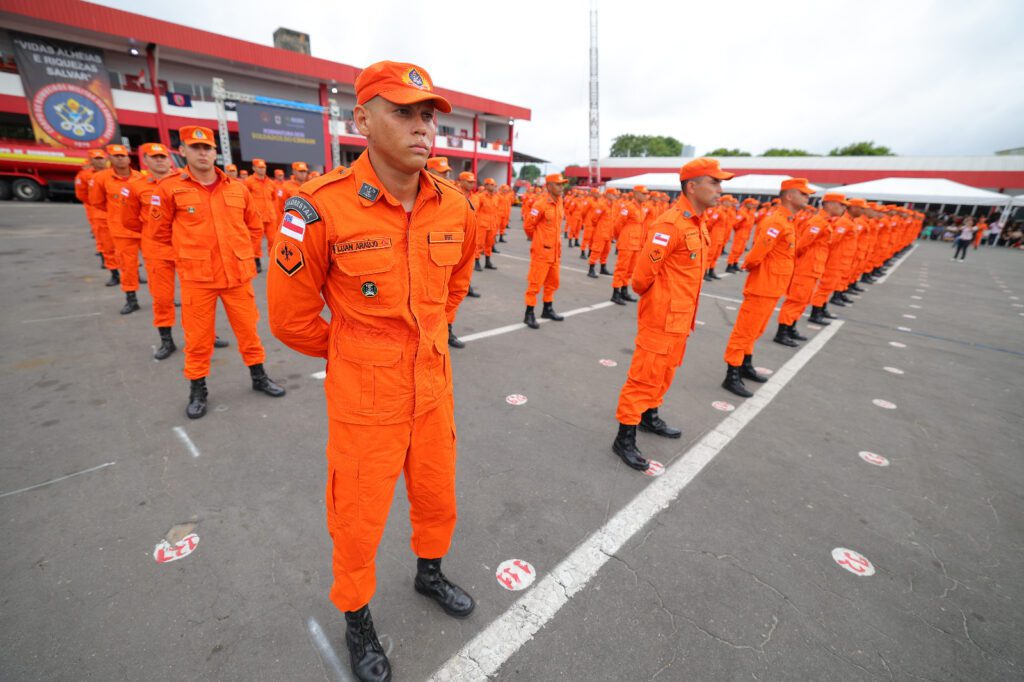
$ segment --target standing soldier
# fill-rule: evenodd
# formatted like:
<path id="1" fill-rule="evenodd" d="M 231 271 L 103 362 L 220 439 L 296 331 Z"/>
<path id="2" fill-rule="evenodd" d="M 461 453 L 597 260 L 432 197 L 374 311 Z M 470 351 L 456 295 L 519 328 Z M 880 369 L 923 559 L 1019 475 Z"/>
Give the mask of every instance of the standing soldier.
<path id="1" fill-rule="evenodd" d="M 629 286 L 645 236 L 644 228 L 648 210 L 645 204 L 648 198 L 647 188 L 640 184 L 633 188 L 631 197 L 622 201 L 613 230 L 618 252 L 612 282 L 613 291 L 611 301 L 622 306 L 629 302 L 636 302 L 636 298 L 629 294 Z"/>
<path id="2" fill-rule="evenodd" d="M 553 307 L 553 297 L 559 286 L 561 244 L 559 232 L 564 218 L 563 190 L 568 181 L 559 173 L 546 176 L 546 192 L 534 201 L 523 223 L 524 233 L 531 242 L 530 257 L 530 266 L 527 278 L 528 284 L 525 295 L 526 310 L 523 322 L 532 329 L 539 328 L 534 309 L 538 292 L 543 288 L 543 308 L 541 317 L 562 322 L 564 317 L 556 313 Z"/>
<path id="3" fill-rule="evenodd" d="M 600 262 L 600 275 L 614 275 L 607 269 L 606 265 L 611 249 L 613 227 L 618 214 L 618 190 L 614 188 L 607 188 L 604 196 L 591 213 L 591 221 L 592 229 L 588 224 L 588 231 L 592 232 L 589 242 L 589 264 L 588 277 L 597 278 L 596 266 Z"/>
<path id="4" fill-rule="evenodd" d="M 107 145 L 106 150 L 110 158 L 111 167 L 97 173 L 89 181 L 89 199 L 100 218 L 99 222 L 105 262 L 113 261 L 110 280 L 106 286 L 120 285 L 126 296 L 126 301 L 120 312 L 127 315 L 139 309 L 136 292 L 139 284 L 138 271 L 139 265 L 138 260 L 139 240 L 135 234 L 123 228 L 120 221 L 122 193 L 128 191 L 128 184 L 142 175 L 131 167 L 129 151 L 124 145 Z"/>
<path id="5" fill-rule="evenodd" d="M 708 158 L 698 158 L 680 168 L 681 193 L 675 205 L 653 222 L 647 234 L 632 281 L 633 288 L 641 296 L 638 308 L 638 329 L 633 357 L 626 381 L 620 392 L 616 414 L 619 430 L 611 449 L 631 468 L 642 471 L 649 469 L 649 461 L 643 457 L 636 444 L 636 428 L 669 438 L 680 438 L 683 432 L 666 424 L 657 412 L 677 370 L 682 364 L 688 336 L 693 331 L 709 244 L 709 236 L 701 221 L 702 214 L 717 203 L 721 194 L 721 182 L 734 176 L 721 170 L 718 161 Z"/>
<path id="6" fill-rule="evenodd" d="M 176 267 L 181 283 L 181 311 L 185 342 L 184 375 L 190 382 L 190 395 L 185 415 L 192 419 L 201 418 L 207 412 L 208 394 L 205 379 L 208 374 L 215 341 L 216 302 L 220 299 L 238 341 L 239 351 L 250 370 L 253 389 L 274 397 L 284 396 L 285 390 L 270 379 L 264 369 L 265 352 L 257 332 L 258 313 L 252 281 L 256 274 L 255 261 L 259 257 L 263 226 L 252 197 L 240 181 L 232 179 L 215 167 L 216 149 L 212 130 L 198 125 L 180 128 L 181 152 L 188 166 L 183 172 L 158 182 L 151 198 L 151 219 L 154 241 L 173 248 Z"/>
<path id="7" fill-rule="evenodd" d="M 831 294 L 844 285 L 844 276 L 851 269 L 856 250 L 856 236 L 853 218 L 860 209 L 859 205 L 864 203 L 864 199 L 850 199 L 845 203 L 846 209 L 835 221 L 832 227 L 832 235 L 824 271 L 811 299 L 812 311 L 810 319 L 812 323 L 826 325 L 830 324 L 829 320 L 837 317 L 827 309 Z M 845 306 L 841 301 L 838 305 Z"/>
<path id="8" fill-rule="evenodd" d="M 755 214 L 758 204 L 757 199 L 748 198 L 743 200 L 741 209 L 739 209 L 734 229 L 730 251 L 727 260 L 726 273 L 740 273 L 739 261 L 745 251 L 750 234 L 755 222 Z"/>
<path id="9" fill-rule="evenodd" d="M 512 204 L 514 200 L 514 194 L 508 184 L 502 184 L 498 189 L 498 196 L 501 204 L 502 210 L 499 222 L 498 235 L 497 242 L 506 243 L 505 235 L 509 227 Z M 494 252 L 498 252 L 496 248 Z"/>
<path id="10" fill-rule="evenodd" d="M 89 162 L 75 175 L 74 186 L 76 198 L 84 205 L 86 215 L 96 246 L 96 253 L 101 259 L 101 268 L 105 265 L 103 258 L 103 252 L 96 224 L 97 219 L 96 210 L 89 201 L 89 182 L 94 175 L 107 167 L 107 160 L 104 150 L 95 149 L 88 152 Z"/>
<path id="11" fill-rule="evenodd" d="M 308 165 L 304 162 L 293 162 L 291 165 L 292 175 L 288 180 L 284 181 L 278 186 L 278 190 L 275 194 L 276 220 L 279 224 L 283 216 L 284 210 L 284 205 L 288 198 L 297 195 L 302 184 L 308 180 Z"/>
<path id="12" fill-rule="evenodd" d="M 487 177 L 482 184 L 483 189 L 477 193 L 475 204 L 478 223 L 478 241 L 481 246 L 479 255 L 483 255 L 485 259 L 484 269 L 497 270 L 496 266 L 492 264 L 491 257 L 496 233 L 502 210 L 497 193 L 496 180 Z"/>
<path id="13" fill-rule="evenodd" d="M 475 209 L 476 205 L 474 202 L 476 199 L 476 179 L 474 174 L 470 172 L 461 172 L 458 177 L 457 185 L 466 198 Z M 466 296 L 473 298 L 479 298 L 480 294 L 475 291 L 470 284 Z M 478 258 L 476 259 L 474 269 L 476 272 L 481 270 Z M 479 253 L 479 237 L 477 237 L 476 249 Z"/>
<path id="14" fill-rule="evenodd" d="M 744 297 L 724 354 L 727 371 L 722 387 L 744 398 L 754 395 L 743 384 L 744 377 L 761 384 L 768 379 L 756 373 L 752 361 L 752 356 L 756 342 L 763 333 L 773 313 L 776 302 L 788 289 L 794 268 L 796 237 L 793 225 L 794 214 L 806 205 L 813 191 L 804 178 L 790 178 L 781 183 L 780 206 L 765 217 L 758 226 L 754 244 L 743 263 L 743 268 L 749 271 L 744 288 Z"/>
<path id="15" fill-rule="evenodd" d="M 436 176 L 450 181 L 450 177 L 451 169 L 447 157 L 432 157 L 426 161 L 426 169 L 431 173 Z M 456 313 L 456 308 L 453 308 L 447 311 L 448 335 L 448 345 L 454 348 L 461 349 L 465 347 L 465 343 L 455 334 L 452 328 Z M 475 293 L 470 285 L 466 295 L 475 298 L 479 298 L 479 294 Z"/>
<path id="16" fill-rule="evenodd" d="M 225 165 L 224 171 L 228 176 L 234 179 L 239 179 L 239 173 L 237 165 L 233 163 Z"/>
<path id="17" fill-rule="evenodd" d="M 468 288 L 476 246 L 474 209 L 455 185 L 424 170 L 436 132 L 435 108 L 446 113 L 452 108 L 433 88 L 427 71 L 411 64 L 380 62 L 365 68 L 356 80 L 355 124 L 367 140 L 367 149 L 347 171 L 332 171 L 304 187 L 289 203 L 268 277 L 268 299 L 271 328 L 279 339 L 298 352 L 327 359 L 326 390 L 328 411 L 326 518 L 334 549 L 331 600 L 345 615 L 351 666 L 357 680 L 390 680 L 390 665 L 376 634 L 369 607 L 376 588 L 375 555 L 386 522 L 397 478 L 403 471 L 409 500 L 413 551 L 418 558 L 414 588 L 454 617 L 467 617 L 476 606 L 472 597 L 444 576 L 440 563 L 449 549 L 456 521 L 455 467 L 456 451 L 451 365 L 445 338 L 446 313 L 459 305 Z M 320 316 L 326 299 L 331 321 Z"/>
<path id="18" fill-rule="evenodd" d="M 252 196 L 263 227 L 263 232 L 266 238 L 268 254 L 272 247 L 276 236 L 277 214 L 275 199 L 277 186 L 267 174 L 267 165 L 265 159 L 255 158 L 252 161 L 253 174 L 243 181 Z M 257 257 L 256 268 L 258 273 L 262 271 L 261 262 Z"/>

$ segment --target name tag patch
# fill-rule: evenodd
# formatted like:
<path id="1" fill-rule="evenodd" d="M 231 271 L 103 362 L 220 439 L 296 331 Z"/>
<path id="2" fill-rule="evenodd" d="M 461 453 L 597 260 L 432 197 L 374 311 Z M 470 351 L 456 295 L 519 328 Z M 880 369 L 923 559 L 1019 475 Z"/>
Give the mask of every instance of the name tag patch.
<path id="1" fill-rule="evenodd" d="M 430 232 L 428 235 L 428 243 L 462 243 L 464 240 L 464 233 L 454 232 Z"/>
<path id="2" fill-rule="evenodd" d="M 333 254 L 338 255 L 370 250 L 392 248 L 392 239 L 388 237 L 370 238 L 337 243 L 332 245 L 332 250 Z"/>

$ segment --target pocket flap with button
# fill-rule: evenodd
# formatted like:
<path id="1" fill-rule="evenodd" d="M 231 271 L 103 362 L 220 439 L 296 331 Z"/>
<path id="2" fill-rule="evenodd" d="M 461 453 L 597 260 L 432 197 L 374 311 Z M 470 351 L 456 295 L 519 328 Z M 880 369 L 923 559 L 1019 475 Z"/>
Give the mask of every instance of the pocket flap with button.
<path id="1" fill-rule="evenodd" d="M 255 258 L 251 245 L 234 245 L 233 250 L 236 257 L 241 260 L 246 260 Z"/>
<path id="2" fill-rule="evenodd" d="M 669 351 L 669 341 L 665 339 L 657 339 L 647 337 L 649 338 L 637 338 L 636 343 L 639 347 L 650 352 L 662 355 L 667 355 Z"/>
<path id="3" fill-rule="evenodd" d="M 682 313 L 691 311 L 693 308 L 693 302 L 689 300 L 676 298 L 672 298 L 669 303 L 669 308 L 672 313 Z"/>
<path id="4" fill-rule="evenodd" d="M 341 343 L 338 349 L 339 358 L 358 364 L 391 367 L 397 365 L 402 355 L 402 349 L 390 347 L 351 344 Z"/>
<path id="5" fill-rule="evenodd" d="M 223 196 L 224 203 L 228 206 L 238 208 L 245 208 L 245 197 L 242 195 L 224 193 Z"/>
<path id="6" fill-rule="evenodd" d="M 207 249 L 196 248 L 192 247 L 180 247 L 178 250 L 178 255 L 181 259 L 196 260 L 210 260 L 211 256 L 211 251 Z"/>
<path id="7" fill-rule="evenodd" d="M 685 242 L 686 248 L 690 251 L 696 251 L 700 249 L 701 243 L 700 236 L 696 233 L 692 233 L 685 235 Z"/>
<path id="8" fill-rule="evenodd" d="M 380 273 L 390 271 L 394 264 L 394 254 L 391 248 L 351 252 L 334 256 L 335 263 L 342 272 L 350 276 L 359 276 Z"/>

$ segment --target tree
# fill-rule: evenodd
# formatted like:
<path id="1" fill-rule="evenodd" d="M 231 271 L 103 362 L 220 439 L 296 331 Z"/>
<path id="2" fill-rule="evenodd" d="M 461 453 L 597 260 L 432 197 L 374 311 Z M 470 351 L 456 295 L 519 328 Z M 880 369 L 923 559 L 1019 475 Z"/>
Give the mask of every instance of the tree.
<path id="1" fill-rule="evenodd" d="M 771 148 L 764 152 L 761 156 L 766 157 L 785 157 L 808 156 L 814 156 L 811 153 L 801 149 Z"/>
<path id="2" fill-rule="evenodd" d="M 519 174 L 519 178 L 532 183 L 535 180 L 540 177 L 541 171 L 538 166 L 531 164 L 525 164 L 520 169 Z"/>
<path id="3" fill-rule="evenodd" d="M 829 152 L 829 156 L 891 156 L 895 155 L 888 146 L 876 146 L 873 141 L 863 141 L 849 144 L 843 147 L 838 147 L 833 149 Z"/>
<path id="4" fill-rule="evenodd" d="M 748 152 L 737 149 L 719 148 L 707 153 L 707 156 L 716 157 L 748 157 L 752 155 Z"/>
<path id="5" fill-rule="evenodd" d="M 666 157 L 681 156 L 684 145 L 678 140 L 669 136 L 657 136 L 625 134 L 614 138 L 610 152 L 611 157 Z"/>

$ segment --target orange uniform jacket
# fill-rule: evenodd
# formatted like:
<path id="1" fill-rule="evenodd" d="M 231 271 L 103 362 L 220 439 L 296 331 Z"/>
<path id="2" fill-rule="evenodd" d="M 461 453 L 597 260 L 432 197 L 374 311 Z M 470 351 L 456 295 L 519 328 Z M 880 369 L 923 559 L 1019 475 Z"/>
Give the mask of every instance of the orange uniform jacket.
<path id="1" fill-rule="evenodd" d="M 399 424 L 425 414 L 452 397 L 451 368 L 449 364 L 447 319 L 468 292 L 476 250 L 476 220 L 473 207 L 455 184 L 421 170 L 418 194 L 411 215 L 382 188 L 365 151 L 350 168 L 332 171 L 303 185 L 303 191 L 290 203 L 286 214 L 304 225 L 301 233 L 281 225 L 268 276 L 268 302 L 270 327 L 275 336 L 299 353 L 328 359 L 326 389 L 329 418 L 355 424 Z M 329 322 L 321 316 L 325 300 L 332 316 Z"/>
<path id="2" fill-rule="evenodd" d="M 252 195 L 257 209 L 263 222 L 276 225 L 279 219 L 279 212 L 276 201 L 276 195 L 278 186 L 272 178 L 265 176 L 262 180 L 254 173 L 243 181 L 246 187 Z"/>
<path id="3" fill-rule="evenodd" d="M 112 237 L 123 238 L 139 238 L 138 234 L 124 228 L 121 222 L 121 206 L 124 195 L 128 190 L 128 184 L 144 176 L 133 168 L 127 177 L 118 176 L 111 167 L 94 174 L 89 185 L 89 200 L 94 208 L 104 219 Z"/>
<path id="4" fill-rule="evenodd" d="M 844 279 L 852 267 L 856 249 L 856 237 L 855 224 L 850 216 L 845 213 L 834 222 L 832 238 L 822 283 L 824 288 L 834 291 L 842 288 L 845 283 Z"/>
<path id="5" fill-rule="evenodd" d="M 175 260 L 173 246 L 157 242 L 153 237 L 152 223 L 150 219 L 152 200 L 158 182 L 151 175 L 136 179 L 129 184 L 129 193 L 122 205 L 121 222 L 125 228 L 140 235 L 142 240 L 141 245 L 143 254 L 146 259 L 169 260 Z M 177 170 L 172 169 L 168 178 L 178 174 Z"/>
<path id="6" fill-rule="evenodd" d="M 497 230 L 502 214 L 502 209 L 500 200 L 496 192 L 492 193 L 486 190 L 482 190 L 475 194 L 472 198 L 473 203 L 476 208 L 477 224 L 479 230 Z"/>
<path id="7" fill-rule="evenodd" d="M 89 201 L 89 181 L 96 171 L 92 166 L 87 165 L 76 174 L 74 182 L 74 189 L 76 198 L 86 206 L 87 215 L 91 213 L 92 207 Z"/>
<path id="8" fill-rule="evenodd" d="M 644 223 L 647 211 L 641 204 L 631 199 L 622 202 L 614 222 L 613 235 L 620 251 L 640 251 L 642 246 L 644 237 Z"/>
<path id="9" fill-rule="evenodd" d="M 524 219 L 523 226 L 524 231 L 531 242 L 530 254 L 532 259 L 548 263 L 558 262 L 561 254 L 560 228 L 564 214 L 564 205 L 561 199 L 556 200 L 546 193 L 533 203 L 529 212 Z"/>
<path id="10" fill-rule="evenodd" d="M 263 229 L 262 222 L 250 194 L 241 181 L 230 177 L 216 168 L 219 181 L 211 191 L 203 187 L 186 171 L 157 183 L 152 199 L 150 218 L 154 241 L 173 246 L 176 268 L 183 286 L 202 288 L 234 288 L 251 281 L 256 275 L 254 259 L 259 255 Z"/>
<path id="11" fill-rule="evenodd" d="M 798 235 L 794 276 L 808 276 L 818 279 L 823 275 L 829 252 L 829 248 L 832 232 L 832 221 L 829 215 L 823 210 L 820 210 L 806 221 Z"/>
<path id="12" fill-rule="evenodd" d="M 796 248 L 796 239 L 791 212 L 784 208 L 780 207 L 767 215 L 758 226 L 753 246 L 744 261 L 743 268 L 750 272 L 745 283 L 744 294 L 771 297 L 779 297 L 785 294 L 793 274 Z"/>

